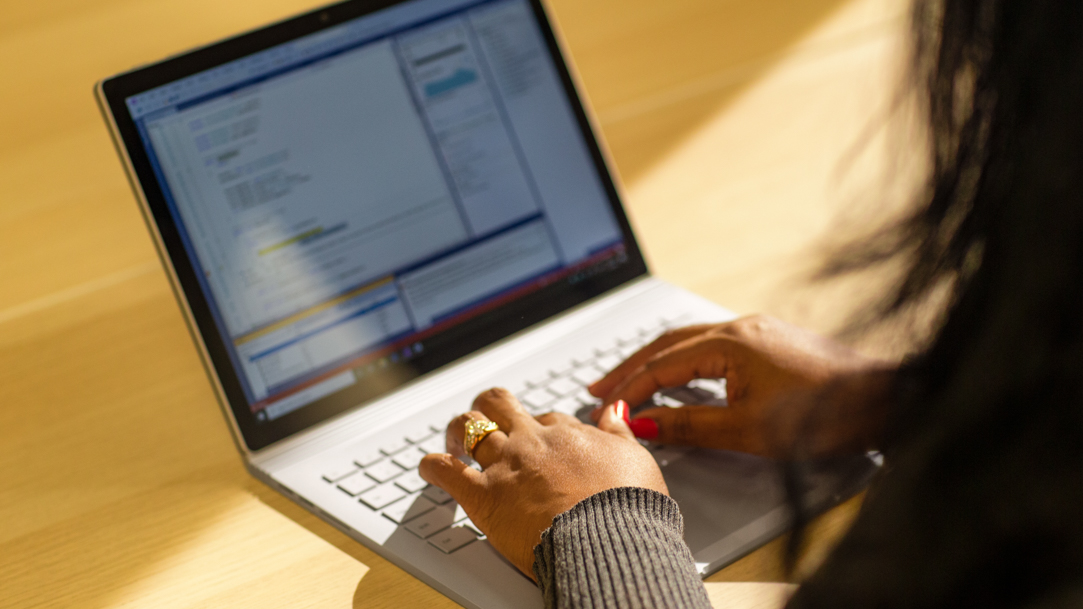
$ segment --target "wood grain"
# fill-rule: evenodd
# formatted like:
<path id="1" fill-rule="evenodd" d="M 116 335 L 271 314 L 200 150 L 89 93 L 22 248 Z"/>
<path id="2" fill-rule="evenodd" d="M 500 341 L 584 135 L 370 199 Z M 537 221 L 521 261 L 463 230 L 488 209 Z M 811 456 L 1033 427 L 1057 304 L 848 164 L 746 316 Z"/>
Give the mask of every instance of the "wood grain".
<path id="1" fill-rule="evenodd" d="M 251 478 L 239 461 L 91 96 L 95 79 L 316 6 L 305 0 L 221 3 L 208 0 L 58 0 L 40 3 L 7 1 L 0 29 L 0 288 L 0 604 L 6 607 L 443 607 L 455 604 Z M 884 113 L 899 75 L 905 6 L 900 0 L 553 0 L 556 13 L 629 193 L 628 206 L 656 274 L 741 312 L 766 311 L 827 328 L 831 319 L 814 306 L 795 307 L 785 295 L 839 210 L 880 181 L 894 150 L 877 134 L 842 179 L 838 164 Z M 782 601 L 786 588 L 732 586 L 732 582 L 785 582 L 778 540 L 711 577 L 711 598 L 768 607 Z M 854 499 L 817 522 L 807 563 L 814 564 L 849 523 L 860 502 Z"/>

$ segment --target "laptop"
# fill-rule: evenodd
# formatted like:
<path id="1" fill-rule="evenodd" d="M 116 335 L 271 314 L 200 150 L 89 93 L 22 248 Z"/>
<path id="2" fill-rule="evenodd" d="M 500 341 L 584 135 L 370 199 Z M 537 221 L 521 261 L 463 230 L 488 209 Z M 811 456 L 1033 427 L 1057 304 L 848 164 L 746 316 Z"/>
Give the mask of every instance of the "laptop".
<path id="1" fill-rule="evenodd" d="M 598 403 L 584 388 L 668 327 L 733 319 L 733 313 L 650 275 L 623 209 L 615 174 L 544 6 L 539 0 L 349 0 L 103 80 L 96 95 L 243 460 L 254 476 L 467 608 L 542 606 L 536 586 L 502 558 L 449 496 L 421 480 L 416 467 L 425 453 L 444 452 L 444 426 L 487 387 L 509 387 L 532 413 L 559 411 L 583 417 Z M 737 453 L 649 445 L 685 518 L 687 542 L 704 577 L 784 531 L 789 518 L 776 464 Z M 857 457 L 823 465 L 810 479 L 808 505 L 823 510 L 861 489 L 876 467 L 869 458 Z M 655 396 L 658 403 L 674 406 L 691 400 L 725 406 L 725 381 L 707 379 Z"/>

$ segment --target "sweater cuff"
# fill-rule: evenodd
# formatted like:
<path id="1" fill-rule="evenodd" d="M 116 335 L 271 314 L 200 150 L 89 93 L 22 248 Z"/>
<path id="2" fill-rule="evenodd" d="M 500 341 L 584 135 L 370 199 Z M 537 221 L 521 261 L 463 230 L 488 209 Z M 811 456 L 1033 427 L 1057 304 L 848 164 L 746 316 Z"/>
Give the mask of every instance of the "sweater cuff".
<path id="1" fill-rule="evenodd" d="M 605 491 L 589 497 L 555 518 L 535 548 L 534 574 L 543 594 L 546 607 L 577 608 L 624 607 L 711 607 L 690 552 L 683 541 L 683 521 L 677 505 L 671 498 L 655 491 L 639 488 L 624 487 Z"/>

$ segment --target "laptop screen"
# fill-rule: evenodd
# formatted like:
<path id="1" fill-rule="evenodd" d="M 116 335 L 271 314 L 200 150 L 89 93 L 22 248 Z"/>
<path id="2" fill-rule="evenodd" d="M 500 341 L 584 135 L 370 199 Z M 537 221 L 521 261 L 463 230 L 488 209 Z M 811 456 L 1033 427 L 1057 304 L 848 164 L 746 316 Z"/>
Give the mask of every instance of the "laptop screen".
<path id="1" fill-rule="evenodd" d="M 336 395 L 352 401 L 377 396 L 450 358 L 426 358 L 433 349 L 444 350 L 455 329 L 496 309 L 558 283 L 572 284 L 627 263 L 626 222 L 614 205 L 578 108 L 528 0 L 414 0 L 359 17 L 126 97 L 124 101 L 255 424 L 266 424 Z"/>

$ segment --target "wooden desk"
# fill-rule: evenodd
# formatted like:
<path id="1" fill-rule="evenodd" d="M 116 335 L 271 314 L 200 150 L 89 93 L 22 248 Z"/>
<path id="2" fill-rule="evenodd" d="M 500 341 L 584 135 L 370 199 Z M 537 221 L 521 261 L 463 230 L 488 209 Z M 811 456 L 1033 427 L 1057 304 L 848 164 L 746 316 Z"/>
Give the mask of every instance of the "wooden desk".
<path id="1" fill-rule="evenodd" d="M 214 1 L 210 0 L 57 0 L 45 3 L 7 1 L 0 24 L 0 431 L 0 604 L 10 607 L 300 607 L 444 607 L 453 603 L 249 477 L 241 466 L 91 96 L 95 79 L 315 6 L 311 0 Z M 628 207 L 657 274 L 739 311 L 767 311 L 824 327 L 814 308 L 790 308 L 784 285 L 842 204 L 875 179 L 887 156 L 877 137 L 843 179 L 837 169 L 843 157 L 884 108 L 897 69 L 904 8 L 898 0 L 667 0 L 554 0 L 555 8 L 628 189 Z M 777 541 L 713 576 L 711 581 L 782 581 Z M 853 501 L 819 521 L 814 537 L 821 554 L 856 509 Z M 744 591 L 713 584 L 715 599 L 741 597 Z"/>

